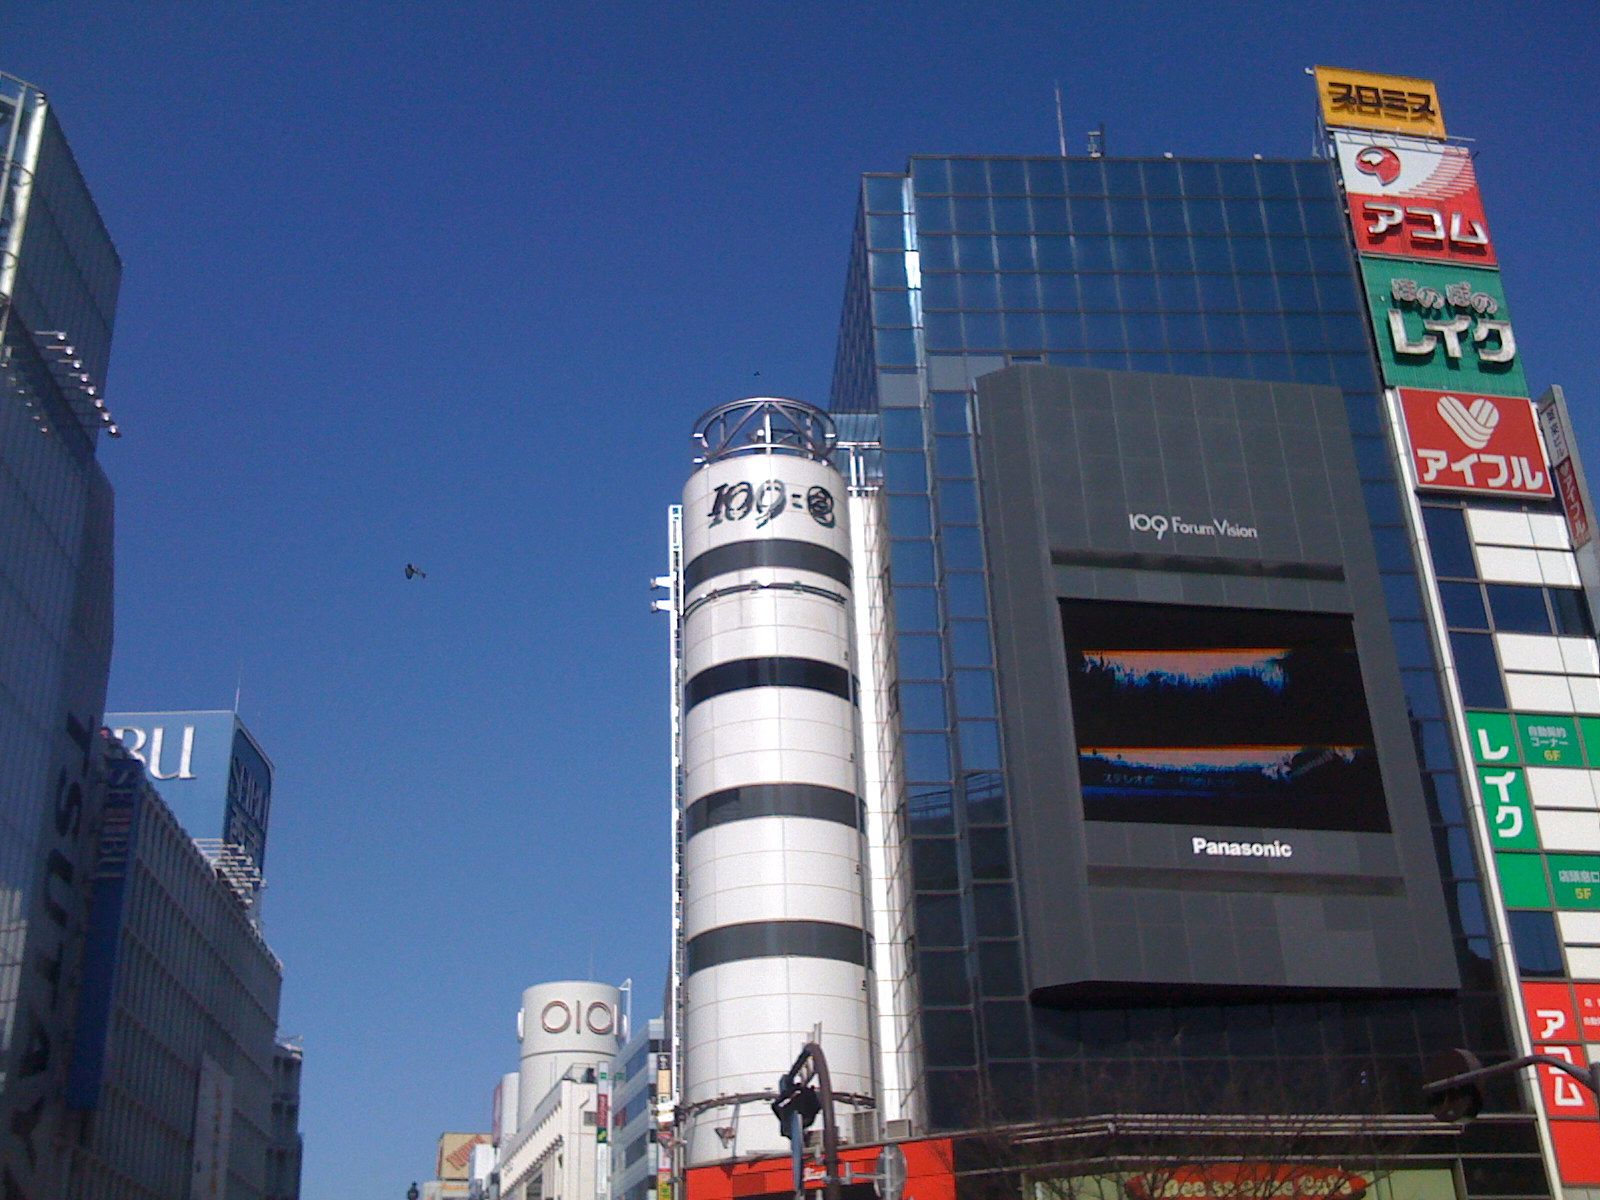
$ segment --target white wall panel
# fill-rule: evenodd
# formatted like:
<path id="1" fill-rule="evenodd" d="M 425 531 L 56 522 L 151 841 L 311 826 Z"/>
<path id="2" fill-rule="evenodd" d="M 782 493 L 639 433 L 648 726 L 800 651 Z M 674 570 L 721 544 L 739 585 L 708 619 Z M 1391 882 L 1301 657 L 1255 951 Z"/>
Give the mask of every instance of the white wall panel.
<path id="1" fill-rule="evenodd" d="M 1536 807 L 1595 810 L 1598 804 L 1593 782 L 1598 773 L 1572 769 L 1528 767 L 1525 773 L 1531 800 Z"/>
<path id="2" fill-rule="evenodd" d="M 1548 550 L 1537 550 L 1543 583 L 1550 586 L 1580 587 L 1581 583 L 1577 570 L 1575 557 L 1571 552 Z"/>
<path id="3" fill-rule="evenodd" d="M 1532 534 L 1534 546 L 1547 549 L 1571 549 L 1571 545 L 1565 516 L 1550 514 L 1529 514 L 1528 518 Z"/>
<path id="4" fill-rule="evenodd" d="M 1530 549 L 1517 549 L 1487 546 L 1478 546 L 1477 553 L 1480 575 L 1485 581 L 1541 584 L 1543 579 L 1537 551 Z"/>
<path id="5" fill-rule="evenodd" d="M 1600 651 L 1592 639 L 1580 637 L 1561 637 L 1557 639 L 1559 644 L 1565 669 L 1569 674 L 1581 675 L 1600 676 Z"/>
<path id="6" fill-rule="evenodd" d="M 1564 943 L 1571 945 L 1600 945 L 1600 912 L 1558 912 L 1556 916 L 1561 938 Z"/>
<path id="7" fill-rule="evenodd" d="M 1578 851 L 1585 852 L 1600 851 L 1600 812 L 1546 809 L 1537 809 L 1537 818 L 1541 848 L 1547 851 Z"/>
<path id="8" fill-rule="evenodd" d="M 1560 674 L 1566 670 L 1560 639 L 1553 636 L 1507 633 L 1496 633 L 1494 637 L 1502 666 L 1506 671 L 1546 672 Z"/>
<path id="9" fill-rule="evenodd" d="M 1570 947 L 1566 952 L 1570 976 L 1576 980 L 1600 980 L 1600 948 Z"/>
<path id="10" fill-rule="evenodd" d="M 1580 714 L 1600 714 L 1600 681 L 1591 676 L 1568 676 L 1567 681 L 1573 704 L 1573 711 Z"/>
<path id="11" fill-rule="evenodd" d="M 1504 678 L 1510 707 L 1520 711 L 1560 713 L 1575 713 L 1573 698 L 1564 676 L 1507 673 Z"/>
<path id="12" fill-rule="evenodd" d="M 1514 512 L 1504 512 L 1468 508 L 1465 514 L 1471 536 L 1476 544 L 1521 547 L 1531 547 L 1536 545 L 1527 514 Z"/>

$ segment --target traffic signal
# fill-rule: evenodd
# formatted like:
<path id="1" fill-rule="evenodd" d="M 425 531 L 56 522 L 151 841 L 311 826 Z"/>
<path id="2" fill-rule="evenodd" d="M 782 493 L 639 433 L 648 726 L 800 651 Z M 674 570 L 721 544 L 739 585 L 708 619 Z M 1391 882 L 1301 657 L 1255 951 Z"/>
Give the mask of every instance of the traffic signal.
<path id="1" fill-rule="evenodd" d="M 796 1084 L 787 1076 L 780 1083 L 780 1091 L 777 1099 L 773 1101 L 771 1108 L 778 1121 L 783 1135 L 792 1138 L 794 1130 L 793 1119 L 797 1116 L 801 1133 L 813 1124 L 821 1108 L 820 1098 L 814 1086 Z"/>

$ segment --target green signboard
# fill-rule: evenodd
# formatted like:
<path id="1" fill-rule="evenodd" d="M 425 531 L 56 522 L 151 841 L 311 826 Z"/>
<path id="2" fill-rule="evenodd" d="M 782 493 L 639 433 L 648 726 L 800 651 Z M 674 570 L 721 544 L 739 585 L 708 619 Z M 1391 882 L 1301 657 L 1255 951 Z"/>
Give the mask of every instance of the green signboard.
<path id="1" fill-rule="evenodd" d="M 1507 908 L 1551 908 L 1550 893 L 1544 870 L 1544 857 L 1534 854 L 1496 853 L 1495 859 L 1502 897 Z"/>
<path id="2" fill-rule="evenodd" d="M 1584 763 L 1576 724 L 1571 717 L 1561 716 L 1517 714 L 1515 720 L 1525 762 L 1531 765 L 1583 767 Z"/>
<path id="3" fill-rule="evenodd" d="M 1600 766 L 1600 718 L 1590 717 L 1579 717 L 1578 722 L 1586 756 L 1589 763 Z"/>
<path id="4" fill-rule="evenodd" d="M 1600 910 L 1600 855 L 1552 855 L 1546 856 L 1554 886 L 1555 901 L 1558 908 Z"/>
<path id="5" fill-rule="evenodd" d="M 1386 383 L 1392 386 L 1496 395 L 1527 396 L 1527 388 L 1498 271 L 1452 264 L 1361 258 L 1361 265 Z"/>
<path id="6" fill-rule="evenodd" d="M 1466 714 L 1475 762 L 1480 765 L 1518 764 L 1520 760 L 1512 718 L 1509 714 L 1502 713 L 1470 711 Z"/>
<path id="7" fill-rule="evenodd" d="M 1539 843 L 1523 771 L 1513 768 L 1496 769 L 1479 767 L 1477 771 L 1479 790 L 1489 822 L 1491 836 L 1497 849 L 1538 849 Z"/>

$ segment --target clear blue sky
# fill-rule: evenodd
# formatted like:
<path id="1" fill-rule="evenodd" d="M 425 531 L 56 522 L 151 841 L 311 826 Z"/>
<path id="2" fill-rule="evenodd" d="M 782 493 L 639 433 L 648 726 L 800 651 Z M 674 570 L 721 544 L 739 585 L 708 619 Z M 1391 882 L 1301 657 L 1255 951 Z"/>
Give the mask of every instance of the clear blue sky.
<path id="1" fill-rule="evenodd" d="M 1301 68 L 1318 61 L 1436 78 L 1451 131 L 1480 139 L 1478 170 L 1531 383 L 1566 385 L 1592 471 L 1600 471 L 1594 55 L 1600 32 L 1593 3 L 1410 9 L 1288 4 L 862 3 L 204 5 L 100 2 L 9 4 L 0 18 L 0 67 L 49 91 L 126 264 L 108 395 L 127 436 L 101 448 L 119 500 L 113 709 L 228 707 L 242 666 L 244 715 L 278 765 L 266 912 L 270 939 L 286 963 L 282 1027 L 305 1038 L 306 1198 L 393 1200 L 431 1171 L 437 1133 L 488 1127 L 490 1088 L 517 1061 L 512 1016 L 522 986 L 573 975 L 637 981 L 636 1019 L 657 1013 L 665 969 L 668 847 L 665 625 L 648 611 L 648 578 L 662 570 L 664 515 L 689 465 L 688 427 L 700 410 L 755 389 L 825 400 L 858 173 L 901 167 L 910 152 L 1051 153 L 1055 143 L 1051 81 L 1061 79 L 1071 146 L 1104 120 L 1113 154 L 1305 154 L 1312 143 L 1314 93 Z M 407 584 L 407 560 L 430 574 Z"/>

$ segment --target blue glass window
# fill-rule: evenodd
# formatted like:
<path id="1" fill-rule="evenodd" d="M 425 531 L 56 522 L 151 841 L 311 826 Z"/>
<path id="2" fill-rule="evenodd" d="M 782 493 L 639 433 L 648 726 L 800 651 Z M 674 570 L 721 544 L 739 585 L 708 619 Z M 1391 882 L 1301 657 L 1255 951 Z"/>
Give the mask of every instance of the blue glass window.
<path id="1" fill-rule="evenodd" d="M 1157 270 L 1165 272 L 1188 272 L 1194 269 L 1190 240 L 1179 237 L 1161 237 L 1152 240 Z"/>
<path id="2" fill-rule="evenodd" d="M 972 621 L 951 621 L 949 634 L 953 664 L 958 667 L 987 667 L 992 662 L 988 630 L 985 623 Z"/>
<path id="3" fill-rule="evenodd" d="M 1032 238 L 1025 236 L 999 236 L 995 239 L 997 254 L 997 261 L 1000 269 L 1010 271 L 1035 269 L 1032 248 Z"/>
<path id="4" fill-rule="evenodd" d="M 953 207 L 950 198 L 942 196 L 932 197 L 919 195 L 916 201 L 916 228 L 920 234 L 931 231 L 949 232 L 954 230 Z"/>
<path id="5" fill-rule="evenodd" d="M 1001 308 L 1010 309 L 1034 310 L 1040 307 L 1038 290 L 1036 286 L 1037 276 L 1031 273 L 1000 275 Z"/>
<path id="6" fill-rule="evenodd" d="M 1000 308 L 998 277 L 990 273 L 967 273 L 959 276 L 963 308 L 988 310 Z"/>
<path id="7" fill-rule="evenodd" d="M 1119 271 L 1153 271 L 1154 263 L 1150 239 L 1143 237 L 1116 236 L 1112 239 L 1115 264 Z"/>
<path id="8" fill-rule="evenodd" d="M 1113 267 L 1113 258 L 1110 238 L 1105 236 L 1075 236 L 1072 240 L 1074 256 L 1077 269 L 1087 271 L 1110 271 Z"/>
<path id="9" fill-rule="evenodd" d="M 1236 193 L 1223 201 L 1223 205 L 1229 231 L 1232 236 L 1259 235 L 1265 232 L 1264 222 L 1261 210 L 1260 201 L 1252 197 L 1243 199 Z"/>
<path id="10" fill-rule="evenodd" d="M 923 583 L 934 583 L 934 557 L 932 543 L 928 541 L 893 539 L 891 543 L 891 561 L 892 579 L 896 584 Z"/>
<path id="11" fill-rule="evenodd" d="M 922 270 L 927 271 L 953 270 L 955 266 L 954 238 L 919 236 L 918 244 L 920 253 Z"/>
<path id="12" fill-rule="evenodd" d="M 948 526 L 943 528 L 943 546 L 944 560 L 948 570 L 981 570 L 983 566 L 982 547 L 980 532 L 976 526 Z"/>
<path id="13" fill-rule="evenodd" d="M 1424 523 L 1436 573 L 1442 577 L 1476 578 L 1476 568 L 1462 510 L 1453 508 L 1430 507 L 1423 508 Z"/>
<path id="14" fill-rule="evenodd" d="M 937 433 L 968 433 L 968 394 L 964 392 L 933 392 L 931 396 L 933 410 L 934 428 Z"/>
<path id="15" fill-rule="evenodd" d="M 998 771 L 1000 767 L 1000 754 L 999 737 L 996 723 L 992 721 L 961 721 L 959 725 L 959 742 L 961 762 L 964 770 Z"/>
<path id="16" fill-rule="evenodd" d="M 1144 199 L 1135 197 L 1114 198 L 1109 201 L 1111 228 L 1114 233 L 1142 234 L 1149 231 L 1149 226 Z"/>
<path id="17" fill-rule="evenodd" d="M 1028 202 L 1024 197 L 997 197 L 993 200 L 994 230 L 1000 233 L 1028 233 L 1031 229 L 1031 217 Z"/>
<path id="18" fill-rule="evenodd" d="M 1005 317 L 1005 346 L 1015 352 L 1032 350 L 1041 352 L 1044 348 L 1044 335 L 1040 314 L 1036 312 L 1008 312 Z"/>
<path id="19" fill-rule="evenodd" d="M 910 326 L 912 322 L 909 295 L 907 291 L 879 291 L 872 292 L 872 308 L 874 324 L 880 326 Z"/>
<path id="20" fill-rule="evenodd" d="M 1026 171 L 1029 190 L 1035 195 L 1046 194 L 1061 194 L 1065 187 L 1063 164 L 1059 159 L 1029 159 L 1026 164 Z"/>
<path id="21" fill-rule="evenodd" d="M 1043 323 L 1046 349 L 1053 351 L 1072 351 L 1084 349 L 1086 345 L 1082 322 L 1077 313 L 1046 313 L 1043 318 Z"/>
<path id="22" fill-rule="evenodd" d="M 957 309 L 960 305 L 958 276 L 944 273 L 925 273 L 922 277 L 922 300 L 924 309 Z"/>
<path id="23" fill-rule="evenodd" d="M 1089 310 L 1115 310 L 1121 306 L 1116 285 L 1117 281 L 1116 276 L 1106 275 L 1085 275 L 1078 278 L 1082 306 Z"/>
<path id="24" fill-rule="evenodd" d="M 1103 234 L 1109 232 L 1110 226 L 1106 203 L 1104 196 L 1094 195 L 1081 196 L 1074 195 L 1069 198 L 1068 207 L 1073 232 L 1077 234 Z"/>
<path id="25" fill-rule="evenodd" d="M 873 252 L 869 254 L 871 283 L 876 287 L 892 287 L 905 288 L 907 284 L 904 254 L 895 252 Z"/>
<path id="26" fill-rule="evenodd" d="M 898 215 L 890 216 L 871 216 L 867 218 L 868 245 L 875 249 L 903 249 L 905 232 L 904 219 Z"/>
<path id="27" fill-rule="evenodd" d="M 1124 344 L 1121 315 L 1114 313 L 1087 313 L 1083 315 L 1086 346 L 1092 349 L 1105 349 L 1120 347 Z M 1109 365 L 1109 369 L 1117 369 L 1121 364 Z"/>
<path id="28" fill-rule="evenodd" d="M 1151 310 L 1159 308 L 1157 297 L 1157 277 L 1144 275 L 1120 275 L 1118 279 L 1121 307 L 1136 310 Z"/>
<path id="29" fill-rule="evenodd" d="M 988 231 L 992 229 L 989 202 L 986 197 L 979 196 L 971 198 L 956 198 L 952 205 L 954 228 L 961 233 L 979 233 Z"/>
<path id="30" fill-rule="evenodd" d="M 885 485 L 889 492 L 927 492 L 927 483 L 925 461 L 922 453 L 886 452 L 884 458 Z"/>
<path id="31" fill-rule="evenodd" d="M 929 537 L 932 531 L 929 508 L 925 497 L 914 495 L 890 495 L 888 499 L 889 521 L 892 536 L 904 538 Z"/>
<path id="32" fill-rule="evenodd" d="M 956 670 L 954 676 L 956 710 L 959 717 L 966 718 L 978 717 L 991 718 L 996 717 L 996 700 L 992 673 L 986 670 Z"/>
<path id="33" fill-rule="evenodd" d="M 940 520 L 947 525 L 977 523 L 977 506 L 975 486 L 970 480 L 940 479 L 937 484 Z"/>
<path id="34" fill-rule="evenodd" d="M 953 238 L 956 247 L 957 265 L 964 271 L 993 271 L 995 267 L 993 244 L 992 237 L 966 235 Z"/>
<path id="35" fill-rule="evenodd" d="M 1565 975 L 1560 944 L 1553 913 L 1540 911 L 1513 911 L 1506 914 L 1519 975 L 1528 978 L 1555 978 Z"/>
<path id="36" fill-rule="evenodd" d="M 901 683 L 898 688 L 902 721 L 905 729 L 942 730 L 948 725 L 944 688 L 942 684 L 932 683 Z"/>
<path id="37" fill-rule="evenodd" d="M 881 433 L 883 444 L 887 449 L 921 449 L 924 444 L 923 419 L 921 409 L 884 409 L 881 414 Z"/>
<path id="38" fill-rule="evenodd" d="M 950 763 L 949 738 L 943 734 L 921 733 L 906 733 L 902 738 L 908 780 L 932 782 L 946 780 L 951 776 Z"/>
<path id="39" fill-rule="evenodd" d="M 1188 232 L 1186 207 L 1183 201 L 1175 199 L 1150 199 L 1147 203 L 1150 228 L 1154 233 L 1177 234 L 1184 234 Z"/>
<path id="40" fill-rule="evenodd" d="M 915 366 L 917 362 L 917 352 L 916 335 L 914 329 L 878 329 L 875 333 L 877 344 L 877 360 L 880 366 Z"/>
<path id="41" fill-rule="evenodd" d="M 991 184 L 991 190 L 997 194 L 1024 194 L 1027 189 L 1024 161 L 1016 159 L 992 159 L 988 161 Z"/>
<path id="42" fill-rule="evenodd" d="M 923 328 L 925 343 L 930 350 L 960 350 L 963 346 L 963 337 L 959 310 L 946 312 L 929 312 L 924 315 Z"/>
<path id="43" fill-rule="evenodd" d="M 1507 706 L 1497 659 L 1491 637 L 1487 634 L 1460 632 L 1451 632 L 1450 641 L 1457 671 L 1463 703 L 1470 708 L 1503 709 Z"/>
<path id="44" fill-rule="evenodd" d="M 935 635 L 915 634 L 897 635 L 897 665 L 901 679 L 939 680 L 944 676 L 939 640 Z"/>
<path id="45" fill-rule="evenodd" d="M 1070 231 L 1066 203 L 1063 196 L 1058 194 L 1047 196 L 1035 196 L 1032 202 L 1032 227 L 1036 232 L 1047 233 L 1066 233 Z"/>
<path id="46" fill-rule="evenodd" d="M 1219 195 L 1219 186 L 1215 164 L 1208 162 L 1182 162 L 1178 164 L 1183 188 L 1186 195 Z"/>
<path id="47" fill-rule="evenodd" d="M 1489 626 L 1481 591 L 1477 583 L 1453 582 L 1441 582 L 1439 586 L 1447 623 L 1450 627 L 1471 630 L 1487 630 Z"/>
<path id="48" fill-rule="evenodd" d="M 939 625 L 937 593 L 934 589 L 902 586 L 892 589 L 897 631 L 905 633 L 918 632 L 937 632 Z"/>
<path id="49" fill-rule="evenodd" d="M 1073 238 L 1057 235 L 1046 235 L 1035 239 L 1037 266 L 1042 271 L 1071 271 L 1077 266 L 1073 251 Z"/>
<path id="50" fill-rule="evenodd" d="M 989 189 L 984 160 L 979 159 L 951 159 L 949 163 L 951 190 L 956 193 L 973 194 L 986 194 Z"/>
<path id="51" fill-rule="evenodd" d="M 945 579 L 946 601 L 950 614 L 955 617 L 983 618 L 987 616 L 987 597 L 983 575 L 949 572 Z"/>
<path id="52" fill-rule="evenodd" d="M 1233 269 L 1233 261 L 1228 241 L 1221 238 L 1196 238 L 1191 243 L 1191 251 L 1194 261 L 1195 270 L 1201 272 L 1212 272 L 1231 273 Z"/>
<path id="53" fill-rule="evenodd" d="M 1273 235 L 1299 237 L 1303 232 L 1299 201 L 1290 199 L 1268 199 L 1263 201 L 1267 232 Z"/>
<path id="54" fill-rule="evenodd" d="M 1582 590 L 1567 588 L 1550 588 L 1549 594 L 1558 634 L 1566 636 L 1593 637 L 1594 633 L 1591 617 Z"/>
<path id="55" fill-rule="evenodd" d="M 1543 588 L 1536 586 L 1490 583 L 1485 586 L 1495 629 L 1500 632 L 1536 634 L 1551 634 L 1553 630 L 1545 605 Z"/>
<path id="56" fill-rule="evenodd" d="M 866 178 L 866 197 L 868 210 L 876 212 L 900 212 L 903 207 L 903 186 L 901 177 L 870 177 Z"/>
<path id="57" fill-rule="evenodd" d="M 911 172 L 917 192 L 945 192 L 949 190 L 949 160 L 938 158 L 919 158 L 912 161 Z"/>
<path id="58" fill-rule="evenodd" d="M 969 312 L 965 314 L 963 323 L 965 343 L 968 348 L 993 350 L 1003 348 L 1004 340 L 1001 331 L 1000 315 L 996 312 Z"/>

